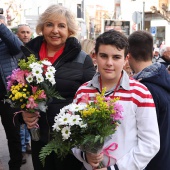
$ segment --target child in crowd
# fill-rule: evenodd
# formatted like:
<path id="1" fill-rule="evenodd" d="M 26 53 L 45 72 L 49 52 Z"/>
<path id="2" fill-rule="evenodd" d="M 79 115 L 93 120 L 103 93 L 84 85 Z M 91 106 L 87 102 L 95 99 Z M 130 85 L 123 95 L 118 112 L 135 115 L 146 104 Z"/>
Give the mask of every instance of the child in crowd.
<path id="1" fill-rule="evenodd" d="M 152 96 L 147 88 L 139 82 L 129 77 L 123 68 L 126 63 L 126 58 L 128 51 L 128 41 L 125 35 L 117 31 L 113 30 L 108 31 L 103 33 L 96 39 L 95 52 L 96 61 L 98 66 L 98 73 L 95 74 L 91 81 L 84 83 L 78 90 L 73 101 L 78 104 L 85 95 L 87 98 L 87 92 L 89 95 L 89 101 L 92 101 L 97 93 L 101 93 L 102 88 L 106 88 L 105 96 L 109 97 L 112 99 L 116 97 L 120 97 L 119 103 L 123 106 L 123 119 L 118 127 L 116 132 L 108 138 L 110 140 L 105 141 L 104 148 L 109 147 L 113 142 L 118 144 L 118 148 L 113 151 L 108 150 L 108 154 L 101 153 L 95 154 L 84 152 L 77 148 L 75 148 L 72 150 L 74 154 L 84 165 L 84 169 L 89 170 L 136 170 L 143 170 L 149 162 L 156 154 L 159 150 L 160 144 L 159 132 L 155 107 Z M 98 168 L 101 161 L 104 167 Z"/>

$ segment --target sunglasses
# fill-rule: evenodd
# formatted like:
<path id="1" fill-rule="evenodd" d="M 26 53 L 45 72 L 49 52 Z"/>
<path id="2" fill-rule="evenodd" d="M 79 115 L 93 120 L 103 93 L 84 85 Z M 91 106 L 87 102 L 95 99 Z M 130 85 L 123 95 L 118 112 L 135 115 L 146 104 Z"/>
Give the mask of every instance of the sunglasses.
<path id="1" fill-rule="evenodd" d="M 31 27 L 27 24 L 19 24 L 18 27 L 25 26 Z"/>

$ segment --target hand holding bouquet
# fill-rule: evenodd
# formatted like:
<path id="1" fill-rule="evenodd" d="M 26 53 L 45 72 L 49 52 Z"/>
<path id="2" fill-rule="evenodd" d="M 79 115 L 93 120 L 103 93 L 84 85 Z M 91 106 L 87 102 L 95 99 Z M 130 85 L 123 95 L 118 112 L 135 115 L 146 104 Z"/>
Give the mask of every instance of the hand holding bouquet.
<path id="1" fill-rule="evenodd" d="M 46 112 L 47 107 L 47 103 L 51 101 L 53 97 L 59 99 L 63 99 L 55 90 L 54 86 L 56 82 L 54 77 L 55 73 L 55 69 L 49 61 L 45 60 L 41 61 L 37 61 L 37 60 L 34 55 L 29 55 L 31 56 L 27 58 L 29 60 L 27 61 L 24 59 L 20 60 L 18 64 L 19 68 L 15 69 L 10 76 L 7 77 L 8 82 L 7 83 L 7 91 L 8 89 L 7 95 L 8 99 L 6 101 L 11 104 L 11 107 L 20 108 L 22 113 L 23 112 L 36 113 L 40 111 L 45 112 Z"/>
<path id="2" fill-rule="evenodd" d="M 54 133 L 53 134 L 53 139 L 44 147 L 42 149 L 39 156 L 42 163 L 44 164 L 46 156 L 50 154 L 53 150 L 57 155 L 57 156 L 63 158 L 69 153 L 71 153 L 71 148 L 77 147 L 84 151 L 86 151 L 94 153 L 101 152 L 105 140 L 108 136 L 113 134 L 116 130 L 122 118 L 122 114 L 123 108 L 118 102 L 119 98 L 112 99 L 104 96 L 106 90 L 103 89 L 102 93 L 97 95 L 93 102 L 89 103 L 86 101 L 87 104 L 71 104 L 61 109 L 59 114 L 55 118 L 55 123 L 53 126 Z"/>

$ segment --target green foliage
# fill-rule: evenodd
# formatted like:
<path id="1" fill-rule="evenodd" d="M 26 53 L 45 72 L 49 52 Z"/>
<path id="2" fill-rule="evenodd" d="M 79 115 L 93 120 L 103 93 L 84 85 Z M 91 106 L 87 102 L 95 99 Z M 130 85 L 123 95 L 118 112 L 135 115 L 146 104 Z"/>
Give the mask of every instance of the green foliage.
<path id="1" fill-rule="evenodd" d="M 39 158 L 42 163 L 44 167 L 45 164 L 45 159 L 49 154 L 50 156 L 51 152 L 55 150 L 55 147 L 56 145 L 54 140 L 50 141 L 47 145 L 44 146 L 40 152 L 39 157 Z"/>
<path id="2" fill-rule="evenodd" d="M 60 92 L 56 91 L 55 86 L 53 86 L 47 81 L 45 81 L 40 84 L 40 85 L 42 89 L 44 89 L 45 92 L 48 97 L 49 102 L 51 99 L 52 101 L 52 98 L 60 99 L 61 100 L 66 100 L 58 93 Z"/>
<path id="3" fill-rule="evenodd" d="M 19 60 L 18 66 L 20 66 L 21 70 L 27 70 L 31 71 L 31 70 L 29 66 L 31 63 L 35 62 L 40 63 L 40 61 L 37 61 L 37 57 L 36 59 L 35 55 L 32 54 L 28 57 L 27 58 L 28 61 L 27 61 L 24 59 Z"/>
<path id="4" fill-rule="evenodd" d="M 120 122 L 118 117 L 114 118 L 117 111 L 120 115 L 122 111 L 121 105 L 116 105 L 116 101 L 120 98 L 115 99 L 105 98 L 103 90 L 102 94 L 96 95 L 96 100 L 86 105 L 81 105 L 71 104 L 62 108 L 60 113 L 56 116 L 54 120 L 55 122 L 54 126 L 53 139 L 49 144 L 42 148 L 40 155 L 40 159 L 44 165 L 45 157 L 53 151 L 57 154 L 57 156 L 61 158 L 65 157 L 69 153 L 71 153 L 71 149 L 75 147 L 79 148 L 82 150 L 94 153 L 101 151 L 104 144 L 105 139 L 109 136 L 113 134 L 116 130 Z M 75 117 L 79 117 L 76 119 L 80 121 L 73 121 Z M 121 115 L 120 118 L 121 120 Z"/>

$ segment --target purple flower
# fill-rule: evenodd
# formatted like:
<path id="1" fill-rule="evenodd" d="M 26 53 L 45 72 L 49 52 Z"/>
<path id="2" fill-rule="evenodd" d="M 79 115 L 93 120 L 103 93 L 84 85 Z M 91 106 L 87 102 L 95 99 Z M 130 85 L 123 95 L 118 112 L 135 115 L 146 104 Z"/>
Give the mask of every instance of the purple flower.
<path id="1" fill-rule="evenodd" d="M 122 113 L 124 110 L 123 111 L 123 106 L 116 102 L 115 104 L 114 102 L 114 108 L 115 112 L 110 116 L 113 117 L 114 120 L 118 120 L 123 119 Z"/>

